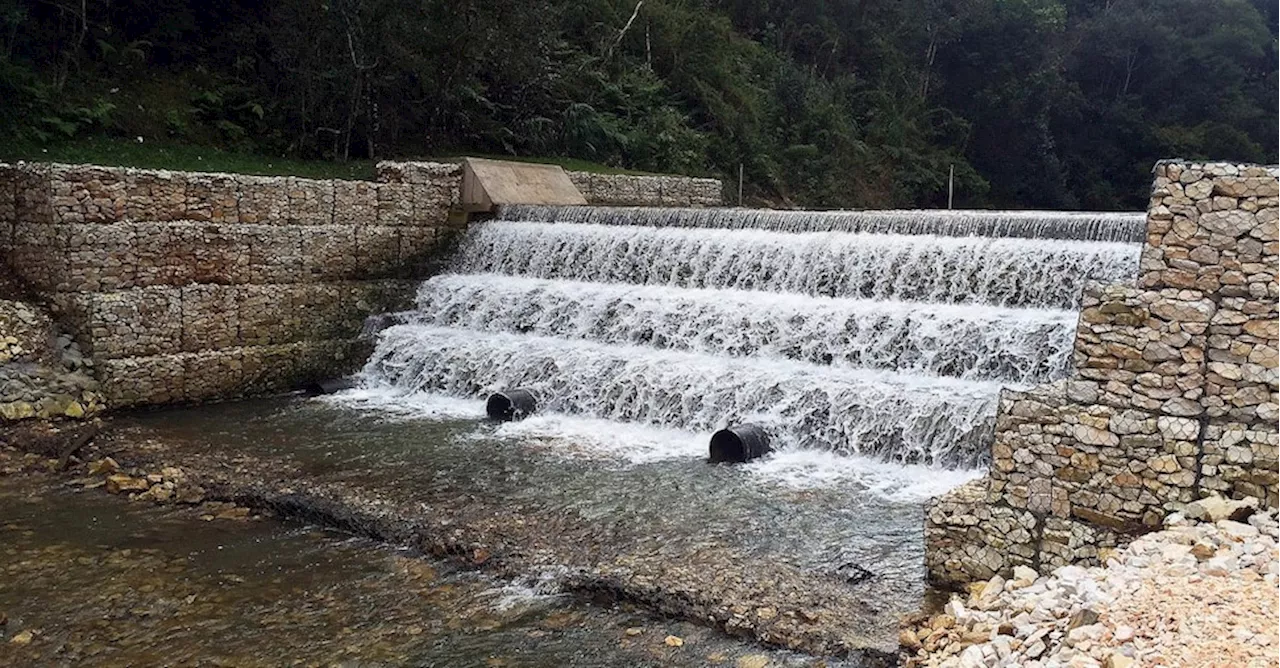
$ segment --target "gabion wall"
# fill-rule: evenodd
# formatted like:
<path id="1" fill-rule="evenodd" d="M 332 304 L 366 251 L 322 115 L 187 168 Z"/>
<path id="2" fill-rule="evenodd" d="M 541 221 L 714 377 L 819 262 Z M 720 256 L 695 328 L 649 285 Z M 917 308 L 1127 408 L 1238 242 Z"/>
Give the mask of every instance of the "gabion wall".
<path id="1" fill-rule="evenodd" d="M 366 359 L 366 344 L 356 339 L 365 316 L 408 306 L 417 277 L 424 276 L 450 233 L 449 212 L 456 200 L 461 174 L 456 165 L 440 165 L 410 181 L 370 182 L 159 171 L 53 164 L 0 165 L 0 247 L 12 270 L 36 292 L 94 362 L 108 405 L 113 407 L 220 399 L 292 389 L 313 380 L 354 370 Z"/>
<path id="2" fill-rule="evenodd" d="M 1009 573 L 1016 564 L 1042 568 L 1101 559 L 1112 548 L 1161 525 L 1164 516 L 1211 492 L 1233 497 L 1254 496 L 1273 507 L 1277 505 L 1277 297 L 1278 178 L 1276 169 L 1252 165 L 1170 161 L 1157 164 L 1139 276 L 1134 285 L 1091 285 L 1086 289 L 1076 337 L 1074 375 L 1068 380 L 1022 392 L 1005 391 L 1000 404 L 989 475 L 936 500 L 926 512 L 927 567 L 934 581 L 952 585 Z"/>
<path id="3" fill-rule="evenodd" d="M 0 258 L 48 304 L 94 365 L 109 407 L 224 399 L 286 390 L 356 369 L 368 356 L 367 343 L 356 338 L 367 315 L 410 307 L 415 284 L 433 271 L 449 241 L 464 225 L 456 214 L 463 172 L 457 163 L 382 162 L 375 182 L 195 173 L 52 164 L 0 165 Z M 570 173 L 591 202 L 695 206 L 720 204 L 720 181 L 679 177 L 612 176 Z M 27 415 L 26 405 L 40 402 L 26 385 L 7 396 L 0 391 L 0 405 L 22 404 L 9 413 Z"/>

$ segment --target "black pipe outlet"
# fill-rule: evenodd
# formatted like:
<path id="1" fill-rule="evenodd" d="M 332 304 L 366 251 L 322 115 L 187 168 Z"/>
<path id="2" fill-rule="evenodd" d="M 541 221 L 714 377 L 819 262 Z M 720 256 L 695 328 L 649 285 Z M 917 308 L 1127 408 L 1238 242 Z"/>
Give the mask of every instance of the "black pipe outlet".
<path id="1" fill-rule="evenodd" d="M 359 384 L 354 378 L 348 377 L 342 377 L 317 381 L 310 384 L 304 388 L 306 393 L 311 396 L 327 395 L 341 391 L 356 388 Z"/>
<path id="2" fill-rule="evenodd" d="M 752 424 L 744 424 L 727 427 L 712 434 L 710 444 L 710 463 L 740 463 L 764 456 L 772 451 L 769 435 L 762 427 Z"/>
<path id="3" fill-rule="evenodd" d="M 491 394 L 486 403 L 486 412 L 491 419 L 498 421 L 513 421 L 523 419 L 536 412 L 537 406 L 536 397 L 527 389 L 513 389 Z"/>

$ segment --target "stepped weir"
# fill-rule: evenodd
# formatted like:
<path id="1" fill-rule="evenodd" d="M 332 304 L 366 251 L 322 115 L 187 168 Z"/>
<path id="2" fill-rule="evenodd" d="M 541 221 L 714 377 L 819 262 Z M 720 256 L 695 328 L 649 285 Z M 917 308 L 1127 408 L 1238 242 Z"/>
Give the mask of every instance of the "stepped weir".
<path id="1" fill-rule="evenodd" d="M 768 429 L 777 450 L 814 450 L 931 467 L 970 468 L 984 464 L 1000 389 L 1052 381 L 1067 375 L 1081 291 L 1086 281 L 1123 282 L 1137 275 L 1142 215 L 1014 212 L 815 212 L 512 206 L 469 230 L 449 270 L 422 283 L 413 309 L 384 331 L 364 373 L 368 383 L 404 393 L 439 393 L 467 397 L 514 387 L 530 388 L 539 398 L 539 410 L 709 434 L 732 424 L 750 422 Z"/>

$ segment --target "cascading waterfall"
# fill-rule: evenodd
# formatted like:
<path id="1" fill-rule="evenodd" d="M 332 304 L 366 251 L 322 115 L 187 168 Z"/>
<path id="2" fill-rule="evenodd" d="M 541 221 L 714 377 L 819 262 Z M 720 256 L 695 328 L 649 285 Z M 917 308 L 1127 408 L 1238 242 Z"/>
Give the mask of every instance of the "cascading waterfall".
<path id="1" fill-rule="evenodd" d="M 824 298 L 793 294 L 717 289 L 692 289 L 525 278 L 491 274 L 448 274 L 429 279 L 419 290 L 416 310 L 406 318 L 416 324 L 482 331 L 524 333 L 613 344 L 630 344 L 718 355 L 786 358 L 816 364 L 909 372 L 977 380 L 1006 380 L 1033 385 L 1065 374 L 1077 315 L 1072 311 Z"/>
<path id="2" fill-rule="evenodd" d="M 462 250 L 459 266 L 465 270 L 547 278 L 796 293 L 819 296 L 1060 308 L 1074 308 L 1086 278 L 1112 282 L 1133 277 L 1138 261 L 1132 245 L 1122 243 L 857 233 L 791 233 L 766 231 L 502 222 L 480 226 Z"/>
<path id="3" fill-rule="evenodd" d="M 471 229 L 449 272 L 422 284 L 415 307 L 382 333 L 365 373 L 368 382 L 406 392 L 427 392 L 469 397 L 516 386 L 534 389 L 542 410 L 708 433 L 737 421 L 764 424 L 783 449 L 803 448 L 873 456 L 887 461 L 957 468 L 981 463 L 1001 386 L 1036 384 L 1065 376 L 1069 368 L 1079 295 L 1085 281 L 1131 280 L 1138 267 L 1130 214 L 1074 214 L 1014 212 L 766 212 L 714 210 L 517 207 Z"/>
<path id="4" fill-rule="evenodd" d="M 1146 235 L 1145 215 L 1141 213 L 951 210 L 811 211 L 740 209 L 704 209 L 649 207 L 582 207 L 572 208 L 527 205 L 505 207 L 500 213 L 500 219 L 512 221 L 587 223 L 591 224 L 742 229 L 759 229 L 790 232 L 849 232 L 907 234 L 925 234 L 1136 242 L 1144 242 Z"/>

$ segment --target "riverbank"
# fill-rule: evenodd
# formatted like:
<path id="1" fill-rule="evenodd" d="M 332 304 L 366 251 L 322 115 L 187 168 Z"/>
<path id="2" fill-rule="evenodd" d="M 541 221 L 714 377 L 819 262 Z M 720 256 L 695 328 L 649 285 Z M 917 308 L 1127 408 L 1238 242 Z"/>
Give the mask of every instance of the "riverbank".
<path id="1" fill-rule="evenodd" d="M 485 572 L 492 577 L 516 580 L 547 573 L 553 587 L 567 594 L 631 604 L 656 615 L 691 621 L 764 646 L 853 661 L 856 666 L 897 665 L 896 623 L 899 614 L 884 589 L 899 586 L 885 576 L 866 578 L 853 564 L 842 574 L 817 572 L 782 560 L 766 559 L 702 532 L 657 540 L 651 526 L 637 525 L 598 507 L 573 508 L 533 499 L 516 499 L 480 479 L 471 494 L 442 483 L 439 468 L 414 468 L 366 442 L 342 437 L 351 447 L 322 462 L 288 453 L 280 442 L 271 453 L 259 447 L 277 428 L 268 424 L 247 442 L 228 437 L 221 440 L 158 438 L 149 429 L 108 427 L 68 460 L 68 469 L 59 476 L 83 488 L 102 489 L 153 503 L 187 505 L 216 502 L 345 531 Z M 28 457 L 25 468 L 47 466 L 45 454 Z M 219 414 L 217 424 L 268 420 L 263 417 L 234 419 Z M 315 403 L 286 404 L 284 412 L 313 410 Z M 45 439 L 44 452 L 57 452 L 56 439 Z M 40 438 L 10 438 L 10 443 L 40 443 Z M 430 438 L 419 426 L 408 432 L 418 439 Z M 507 470 L 493 480 L 518 476 L 520 472 Z M 466 459 L 452 444 L 448 456 Z M 809 506 L 808 496 L 794 503 Z"/>
<path id="2" fill-rule="evenodd" d="M 1194 521 L 1176 513 L 1167 519 L 1164 530 L 1144 536 L 1107 558 L 1105 567 L 1085 568 L 1067 566 L 1042 576 L 1020 566 L 1009 581 L 998 576 L 972 587 L 969 597 L 954 596 L 943 613 L 909 622 L 900 633 L 904 648 L 915 650 L 907 666 L 978 668 L 1001 666 L 1138 668 L 1148 666 L 1242 667 L 1259 668 L 1280 665 L 1277 606 L 1277 520 L 1274 508 L 1247 516 L 1245 504 L 1209 501 L 1192 504 L 1193 514 L 1205 521 Z"/>

